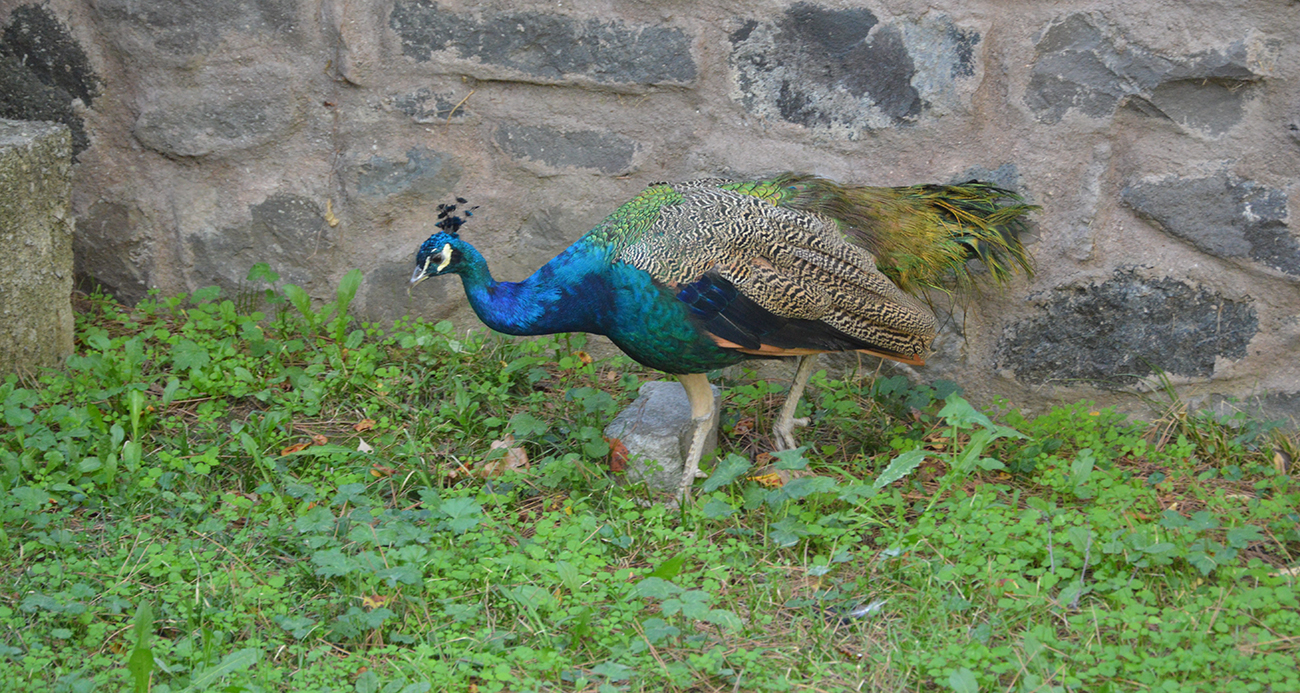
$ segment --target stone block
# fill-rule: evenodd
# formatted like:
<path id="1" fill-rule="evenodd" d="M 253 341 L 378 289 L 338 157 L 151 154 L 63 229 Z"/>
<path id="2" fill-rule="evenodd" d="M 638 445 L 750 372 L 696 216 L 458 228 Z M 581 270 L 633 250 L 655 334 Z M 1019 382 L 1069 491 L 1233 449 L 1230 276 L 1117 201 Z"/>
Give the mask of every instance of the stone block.
<path id="1" fill-rule="evenodd" d="M 294 39 L 299 34 L 298 5 L 297 0 L 99 0 L 93 6 L 107 37 L 129 54 L 138 56 L 143 52 L 155 53 L 157 58 L 180 57 L 208 53 L 218 48 L 226 35 L 235 32 L 256 36 Z"/>
<path id="2" fill-rule="evenodd" d="M 981 39 L 977 31 L 958 27 L 945 16 L 912 22 L 883 23 L 869 9 L 832 9 L 805 2 L 793 4 L 775 21 L 746 20 L 730 35 L 733 94 L 753 114 L 778 119 L 853 140 L 864 131 L 917 122 L 929 109 L 950 110 L 960 105 L 960 95 L 954 81 L 975 76 L 975 47 Z"/>
<path id="3" fill-rule="evenodd" d="M 1216 358 L 1241 359 L 1247 355 L 1247 345 L 1260 329 L 1256 311 L 1250 302 L 1231 300 L 1205 287 L 1197 287 L 1169 278 L 1147 279 L 1130 270 L 1120 270 L 1110 279 L 1097 285 L 1063 287 L 1030 297 L 1041 304 L 1040 314 L 1013 324 L 999 345 L 997 359 L 1001 368 L 1011 369 L 1021 382 L 1058 385 L 1089 384 L 1104 387 L 1130 386 L 1158 369 L 1170 375 L 1209 379 L 1214 375 Z"/>
<path id="4" fill-rule="evenodd" d="M 422 147 L 414 147 L 408 150 L 404 158 L 399 160 L 373 156 L 355 168 L 353 174 L 358 192 L 369 197 L 405 196 L 435 204 L 451 196 L 461 176 L 460 167 L 452 156 L 446 153 Z"/>
<path id="5" fill-rule="evenodd" d="M 627 474 L 634 481 L 643 481 L 653 490 L 675 492 L 682 477 L 686 457 L 689 453 L 693 431 L 690 403 L 684 388 L 676 381 L 652 381 L 643 384 L 639 390 L 637 399 L 615 418 L 604 430 L 605 437 L 622 441 L 629 454 Z M 718 412 L 720 407 L 718 388 L 714 387 L 714 427 L 708 434 L 704 450 L 705 458 L 716 449 Z"/>
<path id="6" fill-rule="evenodd" d="M 1128 39 L 1097 15 L 1075 13 L 1050 26 L 1038 41 L 1025 101 L 1041 123 L 1056 124 L 1071 110 L 1097 119 L 1111 118 L 1119 107 L 1126 104 L 1145 115 L 1167 118 L 1188 130 L 1210 136 L 1218 136 L 1235 126 L 1243 116 L 1243 102 L 1252 95 L 1249 87 L 1263 78 L 1278 49 L 1277 42 L 1253 38 L 1235 42 L 1226 47 L 1179 56 L 1163 55 Z"/>
<path id="7" fill-rule="evenodd" d="M 197 236 L 191 239 L 194 258 L 194 271 L 202 286 L 218 285 L 231 294 L 241 288 L 249 270 L 256 263 L 266 263 L 279 274 L 284 282 L 293 283 L 313 293 L 324 295 L 333 288 L 331 273 L 337 232 L 326 223 L 321 207 L 312 199 L 288 193 L 279 193 L 250 208 L 251 219 L 248 224 L 224 229 L 210 236 Z"/>
<path id="8" fill-rule="evenodd" d="M 1300 244 L 1287 225 L 1288 199 L 1285 190 L 1269 188 L 1253 181 L 1243 180 L 1225 172 L 1205 177 L 1164 176 L 1130 181 L 1121 192 L 1122 201 L 1139 215 L 1170 235 L 1190 243 L 1202 251 L 1221 258 L 1250 260 L 1300 279 Z"/>
<path id="9" fill-rule="evenodd" d="M 622 175 L 632 170 L 632 159 L 636 152 L 636 144 L 631 140 L 612 133 L 585 130 L 575 131 L 564 131 L 542 126 L 503 124 L 497 129 L 496 142 L 513 159 L 541 163 L 556 169 L 569 168 L 591 169 L 610 175 Z"/>
<path id="10" fill-rule="evenodd" d="M 581 20 L 560 14 L 526 11 L 475 14 L 452 12 L 429 0 L 396 0 L 388 25 L 399 37 L 404 55 L 425 63 L 444 51 L 468 70 L 485 67 L 495 70 L 489 74 L 502 78 L 512 75 L 545 82 L 588 80 L 599 83 L 641 85 L 693 82 L 697 70 L 691 55 L 691 38 L 682 28 L 628 24 L 622 21 L 593 19 Z"/>
<path id="11" fill-rule="evenodd" d="M 284 140 L 297 127 L 297 107 L 285 93 L 282 84 L 267 84 L 264 89 L 232 96 L 227 89 L 172 89 L 159 100 L 144 107 L 134 125 L 133 134 L 139 142 L 148 148 L 170 157 L 199 157 L 211 155 L 226 155 Z"/>
<path id="12" fill-rule="evenodd" d="M 73 349 L 73 320 L 71 296 L 73 277 L 71 195 L 71 138 L 69 128 L 60 124 L 0 120 L 0 372 L 60 366 Z"/>

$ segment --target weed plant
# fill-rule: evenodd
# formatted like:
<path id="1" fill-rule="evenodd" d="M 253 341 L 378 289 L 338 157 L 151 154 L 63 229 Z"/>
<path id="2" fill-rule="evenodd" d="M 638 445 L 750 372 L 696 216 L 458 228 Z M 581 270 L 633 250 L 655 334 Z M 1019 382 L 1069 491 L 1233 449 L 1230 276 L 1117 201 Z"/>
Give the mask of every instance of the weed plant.
<path id="1" fill-rule="evenodd" d="M 1297 452 L 1281 430 L 1246 418 L 1220 419 L 1176 406 L 1151 425 L 1082 402 L 1030 418 L 1007 406 L 992 415 L 970 407 L 951 382 L 917 387 L 900 378 L 834 380 L 818 373 L 803 413 L 814 418 L 802 450 L 765 456 L 775 385 L 738 381 L 728 390 L 722 448 L 691 502 L 673 510 L 610 470 L 610 446 L 601 429 L 651 374 L 623 359 L 591 360 L 580 335 L 518 340 L 409 319 L 383 329 L 348 317 L 360 274 L 346 276 L 334 301 L 322 307 L 260 265 L 249 278 L 272 286 L 253 301 L 224 299 L 214 290 L 147 300 L 131 310 L 93 296 L 78 317 L 77 348 L 64 369 L 0 384 L 0 480 L 0 678 L 14 691 L 702 691 L 819 690 L 1090 691 L 1299 691 L 1300 612 L 1295 589 L 1300 491 L 1283 462 Z"/>

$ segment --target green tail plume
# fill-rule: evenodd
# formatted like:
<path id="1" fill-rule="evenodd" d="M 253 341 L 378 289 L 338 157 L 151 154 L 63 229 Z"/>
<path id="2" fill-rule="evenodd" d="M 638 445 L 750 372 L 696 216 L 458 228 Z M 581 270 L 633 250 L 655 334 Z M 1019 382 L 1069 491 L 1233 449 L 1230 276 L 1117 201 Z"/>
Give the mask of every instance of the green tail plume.
<path id="1" fill-rule="evenodd" d="M 840 222 L 845 235 L 875 255 L 879 269 L 904 291 L 913 294 L 930 287 L 947 291 L 955 279 L 957 289 L 967 289 L 974 283 L 966 264 L 969 259 L 979 259 L 996 282 L 1003 283 L 1019 270 L 1032 276 L 1033 266 L 1020 238 L 1026 229 L 1025 215 L 1039 207 L 1024 203 L 1020 195 L 977 180 L 955 185 L 924 185 L 894 188 L 845 186 L 813 176 L 791 175 L 771 181 L 773 188 L 750 193 L 772 198 L 775 203 L 832 217 Z"/>

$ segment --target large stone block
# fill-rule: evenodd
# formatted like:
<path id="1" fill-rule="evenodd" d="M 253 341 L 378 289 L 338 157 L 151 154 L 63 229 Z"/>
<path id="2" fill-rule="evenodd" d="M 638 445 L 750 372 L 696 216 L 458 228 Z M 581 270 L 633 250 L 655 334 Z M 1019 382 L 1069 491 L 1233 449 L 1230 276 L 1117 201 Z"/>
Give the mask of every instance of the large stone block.
<path id="1" fill-rule="evenodd" d="M 474 14 L 452 12 L 429 0 L 397 0 L 390 17 L 390 26 L 400 39 L 403 53 L 417 61 L 430 61 L 440 52 L 459 62 L 462 69 L 473 72 L 486 66 L 495 75 L 550 82 L 586 80 L 610 84 L 644 84 L 689 83 L 695 79 L 696 67 L 691 55 L 691 37 L 683 30 L 672 27 L 631 25 L 621 21 L 581 20 L 560 14 L 528 11 Z"/>
<path id="2" fill-rule="evenodd" d="M 750 112 L 852 139 L 869 130 L 917 122 L 928 111 L 960 108 L 962 98 L 956 82 L 975 76 L 975 46 L 981 41 L 978 31 L 958 27 L 944 16 L 912 22 L 882 23 L 869 9 L 832 9 L 801 1 L 793 5 L 776 21 L 745 20 L 730 36 L 734 95 Z"/>
<path id="3" fill-rule="evenodd" d="M 1158 369 L 1171 375 L 1198 378 L 1212 378 L 1217 358 L 1240 359 L 1247 355 L 1247 345 L 1259 330 L 1258 316 L 1249 301 L 1233 301 L 1205 287 L 1197 287 L 1169 278 L 1149 279 L 1125 269 L 1098 285 L 1061 287 L 1030 298 L 1041 303 L 1040 314 L 1012 325 L 998 347 L 999 367 L 1012 370 L 1020 381 L 1037 384 L 1050 383 L 1058 385 L 1087 384 L 1108 387 L 1131 385 Z"/>
<path id="4" fill-rule="evenodd" d="M 1206 177 L 1165 176 L 1132 181 L 1121 191 L 1122 200 L 1140 216 L 1171 235 L 1191 243 L 1204 252 L 1222 258 L 1251 260 L 1300 279 L 1300 243 L 1291 233 L 1287 223 L 1288 203 L 1286 192 L 1236 177 L 1227 172 Z"/>
<path id="5" fill-rule="evenodd" d="M 69 129 L 59 124 L 0 120 L 0 372 L 60 365 L 73 349 L 73 317 L 70 298 L 73 278 L 71 195 L 71 139 Z"/>
<path id="6" fill-rule="evenodd" d="M 1263 79 L 1280 50 L 1277 42 L 1252 36 L 1224 47 L 1180 56 L 1163 55 L 1134 42 L 1099 16 L 1079 13 L 1070 15 L 1048 27 L 1037 43 L 1035 60 L 1024 99 L 1041 123 L 1056 124 L 1071 110 L 1093 118 L 1110 118 L 1121 105 L 1129 105 L 1145 115 L 1166 118 L 1191 131 L 1210 136 L 1221 135 L 1242 120 L 1244 101 L 1252 95 L 1251 85 Z"/>

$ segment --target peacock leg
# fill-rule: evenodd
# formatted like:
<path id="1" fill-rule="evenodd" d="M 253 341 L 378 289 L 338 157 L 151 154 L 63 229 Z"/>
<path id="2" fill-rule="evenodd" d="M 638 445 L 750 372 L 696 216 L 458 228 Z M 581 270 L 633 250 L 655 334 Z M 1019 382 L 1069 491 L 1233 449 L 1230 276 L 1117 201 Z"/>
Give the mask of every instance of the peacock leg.
<path id="1" fill-rule="evenodd" d="M 690 448 L 683 465 L 683 474 L 677 494 L 679 498 L 684 499 L 688 496 L 689 491 L 699 473 L 699 464 L 703 455 L 705 443 L 712 426 L 715 408 L 712 388 L 705 374 L 688 374 L 677 376 L 686 392 L 690 403 L 693 429 Z"/>
<path id="2" fill-rule="evenodd" d="M 783 450 L 793 449 L 798 446 L 793 434 L 795 426 L 808 426 L 808 418 L 795 418 L 794 414 L 807 383 L 817 364 L 817 354 L 800 356 L 794 377 L 787 397 L 777 416 L 773 429 L 773 435 L 778 449 Z"/>

